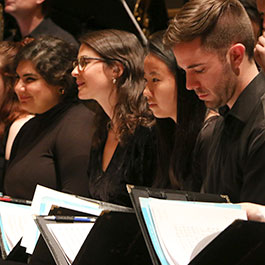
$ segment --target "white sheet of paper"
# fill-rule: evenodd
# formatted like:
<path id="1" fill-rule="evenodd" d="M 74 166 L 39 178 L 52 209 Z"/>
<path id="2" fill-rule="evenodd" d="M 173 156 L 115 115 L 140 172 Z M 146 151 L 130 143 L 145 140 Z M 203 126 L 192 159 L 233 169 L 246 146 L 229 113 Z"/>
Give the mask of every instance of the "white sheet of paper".
<path id="1" fill-rule="evenodd" d="M 74 195 L 68 194 L 51 189 L 38 185 L 37 185 L 32 202 L 31 209 L 31 215 L 47 215 L 49 212 L 52 205 L 56 205 L 60 207 L 64 207 L 70 209 L 86 213 L 96 215 L 98 216 L 103 211 L 97 203 L 91 202 L 78 198 Z M 39 236 L 39 232 L 37 226 L 32 217 L 30 224 L 28 224 L 24 232 L 21 244 L 21 246 L 26 247 L 26 253 L 32 254 L 36 245 Z"/>
<path id="2" fill-rule="evenodd" d="M 205 203 L 164 200 L 149 198 L 150 202 L 149 203 L 151 212 L 157 235 L 164 253 L 169 264 L 180 265 L 187 265 L 193 257 L 197 254 L 222 231 L 234 221 L 234 220 L 239 219 L 247 220 L 246 212 L 238 206 L 234 207 L 234 205 L 228 204 Z"/>
<path id="3" fill-rule="evenodd" d="M 22 205 L 13 203 L 5 202 L 0 202 L 0 223 L 2 236 L 4 241 L 5 249 L 5 250 L 7 254 L 8 255 L 15 245 L 16 245 L 23 235 L 25 227 L 30 222 L 32 218 L 30 208 L 30 206 Z"/>
<path id="4" fill-rule="evenodd" d="M 49 230 L 52 234 L 59 245 L 67 260 L 69 264 L 73 264 L 72 263 L 77 255 L 87 236 L 92 228 L 94 224 L 95 223 L 58 223 L 56 224 L 48 224 L 47 226 Z"/>

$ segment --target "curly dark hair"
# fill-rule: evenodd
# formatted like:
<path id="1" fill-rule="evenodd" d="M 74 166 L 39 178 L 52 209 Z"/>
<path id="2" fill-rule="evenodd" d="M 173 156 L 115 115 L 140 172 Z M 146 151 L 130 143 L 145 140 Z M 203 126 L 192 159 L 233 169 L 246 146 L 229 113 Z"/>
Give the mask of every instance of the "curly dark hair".
<path id="1" fill-rule="evenodd" d="M 3 82 L 3 89 L 0 107 L 0 140 L 2 140 L 6 127 L 13 123 L 16 119 L 23 115 L 27 113 L 26 111 L 21 108 L 17 97 L 14 91 L 14 86 L 16 78 L 15 77 L 15 57 L 17 53 L 21 46 L 20 43 L 6 41 L 2 41 L 0 44 L 0 72 Z"/>
<path id="2" fill-rule="evenodd" d="M 27 60 L 32 62 L 36 70 L 49 85 L 56 86 L 60 86 L 64 90 L 64 94 L 62 96 L 63 101 L 73 100 L 73 98 L 77 98 L 77 89 L 75 81 L 71 74 L 73 68 L 72 64 L 77 55 L 77 48 L 70 44 L 65 41 L 55 37 L 49 36 L 41 36 L 37 38 L 24 46 L 18 53 L 16 59 L 16 66 L 20 61 Z"/>
<path id="3" fill-rule="evenodd" d="M 104 59 L 107 65 L 111 66 L 118 62 L 122 64 L 124 68 L 123 72 L 120 77 L 117 78 L 116 86 L 115 86 L 117 97 L 117 103 L 114 108 L 114 112 L 113 119 L 115 120 L 117 127 L 116 135 L 120 142 L 123 142 L 127 136 L 133 134 L 135 130 L 139 125 L 148 126 L 152 124 L 152 114 L 148 108 L 146 100 L 143 95 L 143 91 L 145 87 L 143 61 L 145 50 L 135 35 L 125 31 L 110 29 L 103 30 L 88 32 L 80 38 L 80 42 L 92 49 Z M 108 118 L 102 113 L 98 114 L 99 120 L 97 127 L 99 131 L 104 130 L 108 124 Z M 110 120 L 110 128 L 113 124 Z M 100 138 L 101 133 L 96 133 L 97 134 Z"/>

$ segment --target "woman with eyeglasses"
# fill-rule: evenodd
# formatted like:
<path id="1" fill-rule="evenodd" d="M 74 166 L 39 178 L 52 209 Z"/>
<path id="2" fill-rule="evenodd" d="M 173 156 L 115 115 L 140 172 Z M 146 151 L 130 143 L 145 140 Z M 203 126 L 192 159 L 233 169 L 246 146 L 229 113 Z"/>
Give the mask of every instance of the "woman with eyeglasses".
<path id="1" fill-rule="evenodd" d="M 89 184 L 89 196 L 92 198 L 127 206 L 131 205 L 126 188 L 126 184 L 151 186 L 155 170 L 154 159 L 154 142 L 152 131 L 148 127 L 152 122 L 152 117 L 142 93 L 145 86 L 143 65 L 144 49 L 134 34 L 128 32 L 116 30 L 102 30 L 88 33 L 80 39 L 81 44 L 72 74 L 76 79 L 78 87 L 78 98 L 95 100 L 98 104 L 96 115 L 96 131 L 94 135 L 88 170 Z"/>
<path id="2" fill-rule="evenodd" d="M 37 184 L 61 191 L 87 196 L 88 185 L 87 170 L 93 129 L 93 113 L 86 107 L 78 101 L 75 81 L 71 74 L 73 61 L 76 57 L 77 51 L 73 46 L 57 38 L 45 36 L 32 41 L 19 51 L 16 58 L 16 70 L 17 80 L 14 88 L 22 108 L 26 111 L 36 116 L 28 121 L 20 130 L 13 144 L 10 158 L 4 178 L 4 193 L 15 198 L 31 200 Z"/>

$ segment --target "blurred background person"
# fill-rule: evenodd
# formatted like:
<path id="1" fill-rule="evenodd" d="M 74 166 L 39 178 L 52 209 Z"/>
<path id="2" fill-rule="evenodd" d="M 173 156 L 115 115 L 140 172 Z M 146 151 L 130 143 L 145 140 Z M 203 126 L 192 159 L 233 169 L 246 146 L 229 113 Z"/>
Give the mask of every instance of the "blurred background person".
<path id="1" fill-rule="evenodd" d="M 4 11 L 14 17 L 16 21 L 18 26 L 18 30 L 12 35 L 7 40 L 19 41 L 26 37 L 31 37 L 35 38 L 41 35 L 48 35 L 57 37 L 66 41 L 78 47 L 78 44 L 74 37 L 68 32 L 63 29 L 53 22 L 51 18 L 48 16 L 52 0 L 5 0 Z"/>

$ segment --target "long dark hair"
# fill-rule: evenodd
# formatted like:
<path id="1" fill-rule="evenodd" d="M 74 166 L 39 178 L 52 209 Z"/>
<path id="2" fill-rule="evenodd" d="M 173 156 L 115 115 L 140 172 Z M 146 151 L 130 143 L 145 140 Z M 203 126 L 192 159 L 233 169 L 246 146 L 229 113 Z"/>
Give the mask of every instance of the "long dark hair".
<path id="1" fill-rule="evenodd" d="M 0 73 L 2 77 L 3 81 L 3 92 L 0 107 L 0 140 L 2 140 L 4 135 L 5 129 L 10 125 L 18 118 L 26 114 L 27 112 L 21 108 L 17 97 L 14 91 L 14 86 L 16 78 L 15 77 L 15 57 L 17 53 L 21 46 L 20 43 L 6 41 L 2 41 L 0 44 Z"/>
<path id="2" fill-rule="evenodd" d="M 172 119 L 156 119 L 157 123 L 156 128 L 158 136 L 158 157 L 157 166 L 158 164 L 157 175 L 153 185 L 156 187 L 163 187 L 183 189 L 187 180 L 191 173 L 192 154 L 198 133 L 202 127 L 204 121 L 206 109 L 204 103 L 200 101 L 194 92 L 186 89 L 186 85 L 185 72 L 179 68 L 173 53 L 171 49 L 165 48 L 162 42 L 164 31 L 160 31 L 151 35 L 149 42 L 148 49 L 149 53 L 155 56 L 165 63 L 175 77 L 177 88 L 177 121 L 176 125 Z"/>
<path id="3" fill-rule="evenodd" d="M 120 62 L 123 66 L 124 70 L 121 76 L 117 78 L 116 87 L 115 86 L 117 97 L 117 103 L 114 108 L 114 112 L 113 116 L 117 126 L 116 136 L 122 144 L 129 135 L 133 134 L 135 130 L 139 125 L 148 126 L 152 121 L 152 115 L 148 108 L 146 100 L 143 95 L 143 91 L 145 86 L 144 76 L 143 59 L 145 54 L 145 50 L 142 46 L 140 42 L 134 34 L 125 31 L 110 29 L 103 30 L 88 32 L 80 38 L 80 42 L 92 49 L 103 58 L 108 65 L 111 66 L 116 62 Z M 95 133 L 94 144 L 100 143 L 103 134 L 102 131 L 105 131 L 109 120 L 105 113 L 102 110 L 97 112 L 97 132 Z M 112 125 L 110 120 L 109 126 Z"/>

